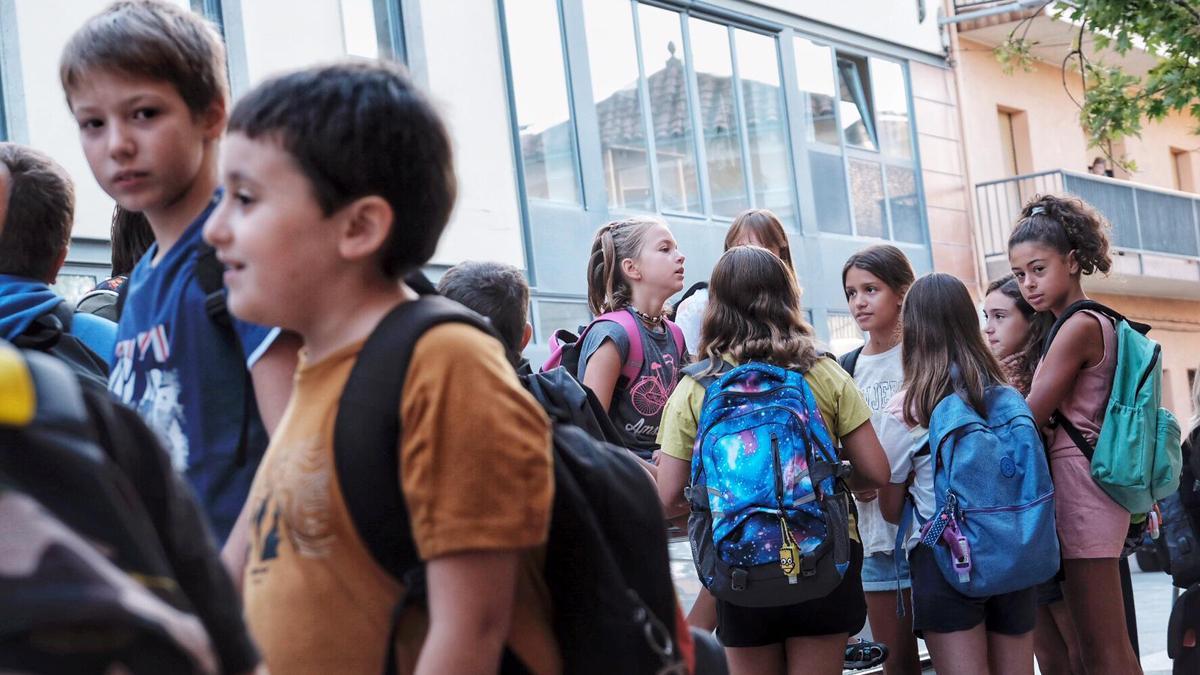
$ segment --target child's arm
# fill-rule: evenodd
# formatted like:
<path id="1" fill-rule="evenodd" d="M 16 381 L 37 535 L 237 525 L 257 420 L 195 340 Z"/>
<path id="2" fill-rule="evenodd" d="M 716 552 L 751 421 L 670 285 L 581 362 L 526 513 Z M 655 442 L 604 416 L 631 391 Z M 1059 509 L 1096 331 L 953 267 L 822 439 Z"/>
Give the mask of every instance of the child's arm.
<path id="1" fill-rule="evenodd" d="M 890 475 L 890 469 L 887 458 L 871 424 L 869 419 L 842 438 L 843 447 L 852 466 L 853 470 L 847 482 L 852 490 L 857 491 L 871 490 L 886 485 Z"/>
<path id="2" fill-rule="evenodd" d="M 1033 383 L 1027 400 L 1037 425 L 1044 425 L 1073 389 L 1076 377 L 1080 370 L 1097 363 L 1104 357 L 1103 335 L 1097 318 L 1081 313 L 1073 316 L 1062 326 L 1045 358 L 1037 377 Z"/>
<path id="3" fill-rule="evenodd" d="M 660 454 L 657 480 L 658 492 L 663 506 L 666 519 L 670 520 L 688 512 L 689 507 L 683 495 L 684 490 L 690 478 L 690 463 L 669 455 Z"/>
<path id="4" fill-rule="evenodd" d="M 606 412 L 610 409 L 613 394 L 622 366 L 620 353 L 616 345 L 610 340 L 606 340 L 587 360 L 583 383 L 591 389 Z"/>
<path id="5" fill-rule="evenodd" d="M 266 352 L 253 363 L 250 372 L 260 416 L 269 436 L 273 435 L 289 400 L 301 341 L 297 335 L 283 330 L 274 340 Z"/>
<path id="6" fill-rule="evenodd" d="M 887 522 L 894 524 L 898 524 L 903 514 L 904 501 L 908 491 L 908 486 L 911 481 L 911 474 L 908 482 L 901 484 L 889 484 L 879 490 L 879 504 L 882 515 Z"/>
<path id="7" fill-rule="evenodd" d="M 519 551 L 480 551 L 455 554 L 430 560 L 426 568 L 430 627 L 416 667 L 416 675 L 430 675 L 446 673 L 477 674 L 492 674 L 497 672 L 504 643 L 511 627 L 519 558 Z"/>

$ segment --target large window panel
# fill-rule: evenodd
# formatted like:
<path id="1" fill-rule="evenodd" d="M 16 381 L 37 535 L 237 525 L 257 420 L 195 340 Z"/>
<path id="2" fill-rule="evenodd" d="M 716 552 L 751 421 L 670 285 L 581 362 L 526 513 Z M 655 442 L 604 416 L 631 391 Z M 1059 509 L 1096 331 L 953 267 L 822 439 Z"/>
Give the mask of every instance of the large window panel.
<path id="1" fill-rule="evenodd" d="M 908 159 L 912 158 L 911 125 L 910 127 L 907 87 L 902 66 L 895 62 L 873 58 L 869 61 L 879 141 L 885 154 Z"/>
<path id="2" fill-rule="evenodd" d="M 792 189 L 792 181 L 776 39 L 772 37 L 743 30 L 734 30 L 739 77 L 741 84 L 746 121 L 755 207 L 771 209 L 785 224 L 795 225 Z"/>
<path id="3" fill-rule="evenodd" d="M 837 60 L 840 94 L 839 111 L 844 140 L 847 145 L 873 151 L 878 149 L 874 124 L 873 106 L 866 58 L 839 54 Z"/>
<path id="4" fill-rule="evenodd" d="M 858 236 L 883 238 L 886 234 L 883 180 L 880 163 L 850 158 L 848 162 L 850 179 L 850 192 L 852 196 L 854 220 Z"/>
<path id="5" fill-rule="evenodd" d="M 838 95 L 834 78 L 833 53 L 830 47 L 818 45 L 806 39 L 797 37 L 793 42 L 798 86 L 804 102 L 805 125 L 807 141 L 840 146 L 840 130 L 837 123 L 835 107 Z"/>
<path id="6" fill-rule="evenodd" d="M 718 216 L 733 217 L 750 206 L 743 163 L 739 122 L 735 97 L 733 65 L 730 49 L 729 30 L 726 26 L 692 18 L 689 22 L 691 52 L 693 56 L 701 111 L 702 133 L 705 145 L 707 170 L 713 213 Z"/>
<path id="7" fill-rule="evenodd" d="M 815 205 L 818 228 L 824 232 L 847 235 L 852 233 L 852 228 L 843 160 L 842 155 L 810 150 L 808 154 L 809 158 L 812 189 L 812 196 Z"/>
<path id="8" fill-rule="evenodd" d="M 642 93 L 639 84 L 637 49 L 631 3 L 608 0 L 588 0 L 583 4 L 593 97 L 600 130 L 600 143 L 609 207 L 651 212 L 655 208 L 645 127 Z"/>
<path id="9" fill-rule="evenodd" d="M 581 203 L 574 127 L 570 112 L 557 3 L 553 0 L 509 0 L 504 3 L 509 55 L 526 190 L 530 198 L 569 203 Z"/>
<path id="10" fill-rule="evenodd" d="M 647 5 L 637 5 L 642 51 L 642 61 L 649 98 L 660 190 L 663 210 L 698 214 L 702 212 L 698 181 L 694 134 L 689 100 L 681 18 L 678 13 Z"/>
<path id="11" fill-rule="evenodd" d="M 889 165 L 886 169 L 887 177 L 887 189 L 892 221 L 893 238 L 900 241 L 919 243 L 923 242 L 920 202 L 915 171 L 907 168 Z"/>

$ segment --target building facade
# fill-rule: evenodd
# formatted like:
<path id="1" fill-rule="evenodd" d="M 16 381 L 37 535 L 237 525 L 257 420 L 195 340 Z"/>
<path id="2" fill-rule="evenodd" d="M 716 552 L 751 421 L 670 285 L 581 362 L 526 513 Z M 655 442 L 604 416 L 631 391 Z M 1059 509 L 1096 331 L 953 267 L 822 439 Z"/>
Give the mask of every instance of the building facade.
<path id="1" fill-rule="evenodd" d="M 1095 205 L 1111 221 L 1115 264 L 1111 275 L 1085 278 L 1085 288 L 1091 296 L 1130 317 L 1153 326 L 1151 336 L 1163 345 L 1164 401 L 1183 420 L 1191 415 L 1190 390 L 1200 357 L 1200 139 L 1194 134 L 1195 120 L 1176 115 L 1145 127 L 1140 138 L 1129 138 L 1112 145 L 1111 156 L 1135 161 L 1136 171 L 1129 174 L 1108 160 L 1102 150 L 1088 147 L 1075 101 L 1083 99 L 1079 70 L 1062 67 L 1080 28 L 1055 14 L 1054 8 L 1020 9 L 1017 2 L 959 2 L 958 23 L 951 25 L 952 63 L 962 90 L 961 114 L 982 266 L 990 279 L 1008 273 L 1006 241 L 1023 203 L 1039 193 L 1070 193 Z M 1016 28 L 1036 43 L 1032 70 L 1006 74 L 992 52 Z M 1090 58 L 1101 58 L 1142 74 L 1156 63 L 1152 55 L 1135 50 L 1125 55 L 1095 54 L 1094 36 L 1084 32 L 1083 41 Z M 1098 174 L 1088 172 L 1099 158 Z"/>
<path id="2" fill-rule="evenodd" d="M 584 268 L 593 231 L 603 222 L 628 215 L 656 215 L 668 221 L 688 258 L 688 283 L 707 278 L 734 215 L 746 207 L 769 207 L 786 222 L 810 317 L 820 337 L 834 342 L 858 338 L 841 290 L 840 269 L 848 254 L 870 243 L 889 241 L 906 251 L 919 273 L 936 268 L 955 273 L 978 291 L 981 259 L 975 252 L 955 78 L 946 61 L 941 0 L 874 0 L 836 4 L 779 0 L 175 0 L 212 19 L 226 38 L 234 97 L 272 73 L 351 55 L 403 60 L 444 112 L 454 140 L 460 184 L 460 200 L 432 271 L 468 259 L 496 259 L 524 268 L 533 286 L 534 342 L 542 344 L 555 328 L 573 328 L 587 320 Z M 70 293 L 106 273 L 111 202 L 90 176 L 56 76 L 59 52 L 72 31 L 107 0 L 0 0 L 0 77 L 4 137 L 41 148 L 63 163 L 77 180 L 79 201 L 72 255 L 59 286 Z"/>

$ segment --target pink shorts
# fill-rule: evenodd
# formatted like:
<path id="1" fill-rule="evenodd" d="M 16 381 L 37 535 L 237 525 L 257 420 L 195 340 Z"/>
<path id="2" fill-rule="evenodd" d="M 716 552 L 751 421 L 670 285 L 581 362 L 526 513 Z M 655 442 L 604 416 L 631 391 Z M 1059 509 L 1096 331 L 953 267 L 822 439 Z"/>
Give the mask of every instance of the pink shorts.
<path id="1" fill-rule="evenodd" d="M 1130 514 L 1102 490 L 1091 477 L 1089 461 L 1076 447 L 1056 449 L 1051 453 L 1050 466 L 1055 489 L 1055 511 L 1062 558 L 1070 559 L 1119 558 L 1130 523 Z"/>

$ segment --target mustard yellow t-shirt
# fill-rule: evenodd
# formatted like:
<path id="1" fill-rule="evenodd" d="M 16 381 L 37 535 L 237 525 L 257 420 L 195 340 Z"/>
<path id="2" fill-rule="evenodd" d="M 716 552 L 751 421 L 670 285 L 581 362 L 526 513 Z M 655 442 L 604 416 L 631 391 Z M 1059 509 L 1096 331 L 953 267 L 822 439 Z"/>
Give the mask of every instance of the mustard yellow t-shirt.
<path id="1" fill-rule="evenodd" d="M 549 423 L 543 411 L 520 385 L 499 344 L 468 325 L 448 324 L 433 328 L 416 344 L 401 401 L 402 437 L 399 442 L 402 485 L 418 550 L 424 560 L 464 551 L 523 550 L 508 646 L 534 673 L 555 675 L 562 669 L 553 633 L 548 593 L 540 572 L 549 526 L 553 484 Z M 359 342 L 312 364 L 302 354 L 291 400 L 257 473 L 250 494 L 251 548 L 244 578 L 245 609 L 249 625 L 270 670 L 277 673 L 379 673 L 385 658 L 392 611 L 403 588 L 376 564 L 355 530 L 334 471 L 332 440 L 339 398 L 361 349 Z M 412 673 L 429 624 L 424 609 L 415 608 L 402 617 L 397 644 L 399 673 Z"/>
<path id="2" fill-rule="evenodd" d="M 870 420 L 871 410 L 851 377 L 832 359 L 821 357 L 805 375 L 805 379 L 812 390 L 823 418 L 836 444 L 842 438 Z M 662 453 L 689 462 L 692 458 L 694 445 L 698 431 L 698 423 L 705 394 L 704 386 L 686 374 L 671 394 L 664 410 L 658 440 Z M 731 364 L 737 365 L 730 356 L 724 358 Z"/>

